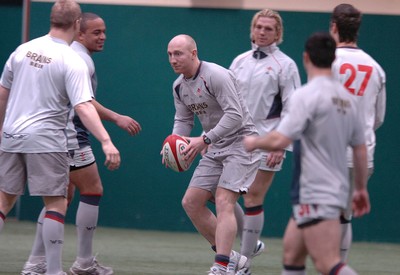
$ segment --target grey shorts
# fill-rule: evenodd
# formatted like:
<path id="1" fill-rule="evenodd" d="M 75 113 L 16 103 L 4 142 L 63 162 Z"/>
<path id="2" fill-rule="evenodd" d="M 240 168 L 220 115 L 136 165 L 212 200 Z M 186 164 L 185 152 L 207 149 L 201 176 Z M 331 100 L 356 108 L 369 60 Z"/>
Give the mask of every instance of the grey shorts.
<path id="1" fill-rule="evenodd" d="M 77 170 L 91 165 L 96 162 L 95 161 L 95 157 L 92 150 L 91 146 L 85 146 L 85 147 L 74 150 L 69 152 L 70 157 L 69 162 L 70 160 L 70 166 L 71 170 Z"/>
<path id="2" fill-rule="evenodd" d="M 210 150 L 203 156 L 195 170 L 189 185 L 189 187 L 195 187 L 209 191 L 215 194 L 217 187 L 221 187 L 239 193 L 246 193 L 248 190 L 254 179 L 259 166 L 260 158 L 260 152 L 246 152 L 241 142 L 233 144 L 231 147 L 218 151 Z"/>
<path id="3" fill-rule="evenodd" d="M 33 196 L 66 196 L 69 179 L 69 175 L 68 154 L 63 152 L 43 153 L 13 153 L 5 152 L 0 150 L 0 190 L 1 190 L 9 194 L 20 195 L 24 194 L 26 183 L 28 186 L 29 194 Z"/>
<path id="4" fill-rule="evenodd" d="M 305 227 L 319 222 L 325 220 L 339 219 L 342 209 L 342 208 L 336 206 L 320 204 L 297 204 L 292 206 L 293 216 L 299 228 Z"/>
<path id="5" fill-rule="evenodd" d="M 267 159 L 269 152 L 263 151 L 262 151 L 261 155 L 261 159 L 260 163 L 259 170 L 268 171 L 272 171 L 274 172 L 281 171 L 283 164 L 284 161 L 286 156 L 286 150 L 285 152 L 282 161 L 278 164 L 273 167 L 271 167 L 267 166 L 266 161 L 267 163 Z"/>

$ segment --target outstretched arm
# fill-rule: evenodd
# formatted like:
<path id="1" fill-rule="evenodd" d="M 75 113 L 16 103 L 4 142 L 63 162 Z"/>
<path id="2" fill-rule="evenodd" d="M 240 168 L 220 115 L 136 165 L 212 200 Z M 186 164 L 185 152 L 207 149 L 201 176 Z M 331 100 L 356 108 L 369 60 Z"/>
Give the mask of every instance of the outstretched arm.
<path id="1" fill-rule="evenodd" d="M 128 132 L 132 136 L 137 134 L 141 131 L 141 127 L 139 123 L 135 120 L 132 118 L 128 116 L 119 114 L 107 108 L 102 105 L 97 101 L 93 98 L 92 102 L 101 119 L 115 123 L 117 126 L 123 129 Z"/>
<path id="2" fill-rule="evenodd" d="M 249 136 L 245 137 L 244 142 L 245 147 L 247 151 L 252 151 L 256 149 L 261 149 L 269 151 L 283 150 L 285 148 L 290 144 L 291 144 L 292 140 L 280 133 L 276 131 L 273 131 L 268 134 L 263 136 L 257 137 L 259 136 Z"/>

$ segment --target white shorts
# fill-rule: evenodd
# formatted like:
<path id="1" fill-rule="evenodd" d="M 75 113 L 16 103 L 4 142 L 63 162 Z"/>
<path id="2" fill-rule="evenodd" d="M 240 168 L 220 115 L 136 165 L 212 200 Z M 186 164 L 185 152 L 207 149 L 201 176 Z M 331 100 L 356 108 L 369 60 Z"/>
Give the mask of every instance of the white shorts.
<path id="1" fill-rule="evenodd" d="M 70 156 L 70 167 L 71 171 L 73 170 L 77 170 L 91 165 L 96 162 L 95 161 L 95 157 L 92 150 L 91 146 L 85 146 L 85 147 L 74 150 L 69 152 Z"/>
<path id="2" fill-rule="evenodd" d="M 239 193 L 247 193 L 248 189 L 252 183 L 259 167 L 260 156 L 260 152 L 247 152 L 240 141 L 228 148 L 218 151 L 209 151 L 203 156 L 195 170 L 189 185 L 189 187 L 195 187 L 209 191 L 215 194 L 217 187 L 221 187 Z"/>
<path id="3" fill-rule="evenodd" d="M 298 227 L 300 228 L 315 224 L 323 220 L 332 220 L 336 219 L 339 220 L 342 208 L 336 206 L 320 204 L 297 204 L 292 206 L 293 216 L 296 222 Z"/>
<path id="4" fill-rule="evenodd" d="M 268 171 L 272 171 L 274 172 L 281 171 L 283 164 L 284 161 L 286 156 L 286 150 L 283 156 L 283 158 L 281 162 L 273 167 L 271 167 L 267 166 L 267 158 L 270 152 L 262 151 L 261 155 L 261 159 L 260 163 L 259 170 Z"/>
<path id="5" fill-rule="evenodd" d="M 5 152 L 0 150 L 0 190 L 6 193 L 16 195 L 20 195 L 24 194 L 26 183 L 28 186 L 30 196 L 62 196 L 66 197 L 67 193 L 67 188 L 69 181 L 69 177 L 68 154 L 63 152 L 43 153 L 13 153 Z"/>

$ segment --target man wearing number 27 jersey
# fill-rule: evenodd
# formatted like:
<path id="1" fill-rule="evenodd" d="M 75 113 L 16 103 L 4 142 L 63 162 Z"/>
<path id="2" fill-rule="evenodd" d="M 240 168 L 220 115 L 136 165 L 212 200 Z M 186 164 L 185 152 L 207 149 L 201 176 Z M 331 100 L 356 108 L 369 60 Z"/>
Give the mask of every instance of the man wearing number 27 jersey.
<path id="1" fill-rule="evenodd" d="M 337 45 L 336 54 L 336 59 L 332 66 L 333 74 L 346 88 L 351 93 L 357 97 L 359 111 L 362 115 L 364 122 L 364 127 L 366 142 L 368 153 L 368 162 L 369 176 L 372 174 L 374 166 L 374 154 L 376 142 L 375 132 L 377 128 L 381 126 L 384 120 L 386 105 L 386 90 L 385 86 L 386 80 L 385 73 L 379 64 L 369 55 L 358 47 L 357 42 L 358 32 L 361 22 L 362 13 L 350 4 L 340 4 L 334 8 L 331 19 L 330 32 L 336 41 Z M 342 241 L 341 250 L 342 260 L 346 262 L 348 255 L 348 251 L 351 245 L 352 235 L 350 222 L 351 218 L 351 203 L 349 203 L 346 212 L 342 217 Z M 350 149 L 347 153 L 348 165 L 350 172 L 350 181 L 352 181 L 353 160 Z"/>

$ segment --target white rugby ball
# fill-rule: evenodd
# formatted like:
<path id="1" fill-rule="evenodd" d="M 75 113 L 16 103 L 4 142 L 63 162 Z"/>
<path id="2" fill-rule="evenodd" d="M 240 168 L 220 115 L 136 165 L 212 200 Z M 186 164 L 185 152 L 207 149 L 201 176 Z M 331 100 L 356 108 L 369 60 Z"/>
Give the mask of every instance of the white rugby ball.
<path id="1" fill-rule="evenodd" d="M 180 136 L 175 134 L 171 134 L 164 140 L 163 144 L 162 153 L 164 162 L 168 167 L 177 172 L 182 172 L 188 170 L 192 163 L 184 159 L 182 152 L 188 144 L 187 140 Z"/>

